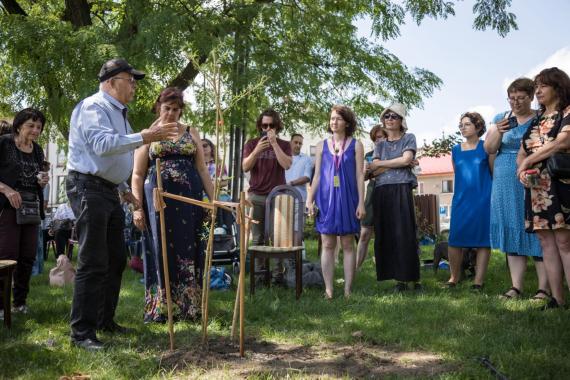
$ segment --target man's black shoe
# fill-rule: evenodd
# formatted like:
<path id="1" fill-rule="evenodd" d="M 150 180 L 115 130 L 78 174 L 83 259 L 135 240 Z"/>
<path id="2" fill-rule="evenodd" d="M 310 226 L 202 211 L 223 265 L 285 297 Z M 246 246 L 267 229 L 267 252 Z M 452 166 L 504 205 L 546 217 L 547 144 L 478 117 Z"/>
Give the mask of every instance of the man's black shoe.
<path id="1" fill-rule="evenodd" d="M 102 350 L 104 348 L 104 344 L 96 338 L 92 339 L 87 338 L 89 339 L 79 340 L 71 340 L 71 345 L 80 348 L 85 349 L 83 350 L 94 352 Z"/>
<path id="2" fill-rule="evenodd" d="M 130 329 L 120 325 L 113 321 L 113 322 L 109 323 L 98 329 L 100 331 L 111 333 L 126 334 L 130 332 Z"/>

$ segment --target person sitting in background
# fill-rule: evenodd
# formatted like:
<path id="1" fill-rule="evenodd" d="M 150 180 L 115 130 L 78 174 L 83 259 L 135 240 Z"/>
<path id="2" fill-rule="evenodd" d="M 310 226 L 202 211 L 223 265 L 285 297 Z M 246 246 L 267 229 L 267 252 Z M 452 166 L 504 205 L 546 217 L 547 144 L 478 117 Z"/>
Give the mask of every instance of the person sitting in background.
<path id="1" fill-rule="evenodd" d="M 57 259 L 60 255 L 64 254 L 69 240 L 71 237 L 75 217 L 68 201 L 58 206 L 52 218 L 52 221 L 49 230 L 49 234 L 54 237 L 56 248 L 55 258 Z"/>
<path id="2" fill-rule="evenodd" d="M 457 145 L 452 148 L 452 161 L 455 174 L 455 190 L 452 201 L 450 229 L 448 252 L 451 274 L 446 286 L 452 288 L 460 281 L 463 258 L 462 248 L 477 248 L 477 261 L 474 282 L 471 288 L 479 292 L 482 288 L 490 256 L 490 204 L 492 180 L 491 175 L 492 162 L 483 147 L 483 142 L 479 139 L 486 132 L 485 122 L 481 115 L 475 112 L 467 112 L 461 116 L 459 129 L 466 141 Z"/>
<path id="3" fill-rule="evenodd" d="M 507 89 L 508 100 L 510 107 L 510 111 L 499 113 L 494 119 L 486 136 L 484 146 L 487 153 L 497 155 L 493 165 L 493 180 L 491 198 L 491 212 L 490 221 L 491 247 L 506 253 L 511 280 L 511 288 L 502 294 L 503 298 L 517 298 L 522 294 L 525 274 L 527 266 L 527 257 L 533 257 L 538 279 L 538 289 L 532 299 L 539 300 L 549 297 L 549 287 L 542 257 L 542 251 L 537 236 L 525 232 L 523 223 L 524 217 L 524 188 L 519 181 L 513 174 L 516 170 L 516 160 L 522 137 L 535 118 L 536 112 L 531 109 L 531 104 L 534 97 L 534 82 L 527 78 L 520 78 L 512 82 Z"/>

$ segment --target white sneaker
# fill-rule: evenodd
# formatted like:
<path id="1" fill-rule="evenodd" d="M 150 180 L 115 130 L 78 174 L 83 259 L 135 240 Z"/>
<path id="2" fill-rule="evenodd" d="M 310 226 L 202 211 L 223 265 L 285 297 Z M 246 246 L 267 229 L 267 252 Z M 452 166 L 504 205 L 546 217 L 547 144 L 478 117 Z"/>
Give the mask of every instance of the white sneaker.
<path id="1" fill-rule="evenodd" d="M 23 314 L 27 314 L 29 310 L 30 309 L 26 306 L 28 305 L 22 305 L 20 306 L 13 306 L 11 311 L 16 314 L 19 313 Z"/>

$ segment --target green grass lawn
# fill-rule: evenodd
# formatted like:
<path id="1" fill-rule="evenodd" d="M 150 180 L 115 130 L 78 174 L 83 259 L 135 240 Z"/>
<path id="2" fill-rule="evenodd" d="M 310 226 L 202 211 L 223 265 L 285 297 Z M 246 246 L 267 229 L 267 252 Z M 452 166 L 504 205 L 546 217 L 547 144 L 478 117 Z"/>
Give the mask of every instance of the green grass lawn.
<path id="1" fill-rule="evenodd" d="M 430 270 L 421 270 L 425 293 L 391 294 L 392 282 L 377 283 L 373 263 L 370 256 L 356 278 L 351 299 L 347 301 L 342 296 L 342 284 L 336 284 L 334 301 L 330 302 L 322 298 L 323 290 L 313 289 L 306 290 L 299 301 L 294 301 L 294 290 L 277 288 L 259 289 L 254 298 L 246 297 L 246 335 L 262 341 L 304 345 L 369 343 L 411 351 L 416 350 L 426 351 L 441 355 L 453 370 L 439 377 L 450 379 L 492 378 L 492 374 L 475 360 L 485 355 L 509 379 L 567 378 L 570 373 L 570 310 L 541 311 L 527 298 L 537 289 L 533 266 L 529 265 L 524 300 L 502 301 L 496 297 L 510 286 L 503 254 L 494 253 L 492 258 L 483 294 L 472 294 L 467 281 L 452 291 L 439 288 L 448 276 L 448 271 L 440 271 L 437 276 Z M 33 278 L 29 300 L 30 314 L 14 315 L 12 330 L 0 329 L 0 379 L 54 379 L 77 372 L 89 374 L 95 379 L 185 378 L 193 375 L 193 365 L 173 367 L 161 364 L 161 356 L 167 352 L 168 338 L 166 325 L 142 324 L 142 312 L 144 287 L 139 281 L 140 276 L 129 270 L 125 272 L 117 318 L 118 322 L 133 329 L 132 335 L 115 337 L 102 334 L 101 339 L 106 342 L 113 340 L 108 349 L 100 353 L 89 353 L 70 347 L 68 322 L 72 290 L 48 287 L 47 273 L 54 264 L 52 256 L 42 275 Z M 213 292 L 210 301 L 210 339 L 229 336 L 235 292 Z M 177 349 L 192 348 L 201 343 L 200 325 L 183 322 L 175 325 Z M 258 374 L 257 378 L 269 379 L 276 377 L 269 372 Z M 308 242 L 309 253 L 316 251 L 314 242 Z M 336 279 L 342 278 L 342 266 L 338 265 Z M 303 377 L 303 373 L 296 373 L 293 377 Z"/>

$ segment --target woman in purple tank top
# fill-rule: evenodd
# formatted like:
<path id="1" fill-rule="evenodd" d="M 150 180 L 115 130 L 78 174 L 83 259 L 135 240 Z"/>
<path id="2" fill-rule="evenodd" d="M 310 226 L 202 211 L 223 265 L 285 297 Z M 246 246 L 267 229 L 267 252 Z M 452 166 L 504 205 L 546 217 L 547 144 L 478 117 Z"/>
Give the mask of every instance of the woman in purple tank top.
<path id="1" fill-rule="evenodd" d="M 360 228 L 359 220 L 365 216 L 364 201 L 364 182 L 362 169 L 364 152 L 362 143 L 351 137 L 356 128 L 356 115 L 347 106 L 336 105 L 332 108 L 328 131 L 332 133 L 331 137 L 318 144 L 316 157 L 315 174 L 307 199 L 307 206 L 310 215 L 315 215 L 314 199 L 318 211 L 316 218 L 316 229 L 321 234 L 322 246 L 321 262 L 325 284 L 325 297 L 329 299 L 333 296 L 334 254 L 338 235 L 340 236 L 344 257 L 344 295 L 348 298 L 351 292 L 351 287 L 355 269 L 354 234 L 358 233 Z"/>

